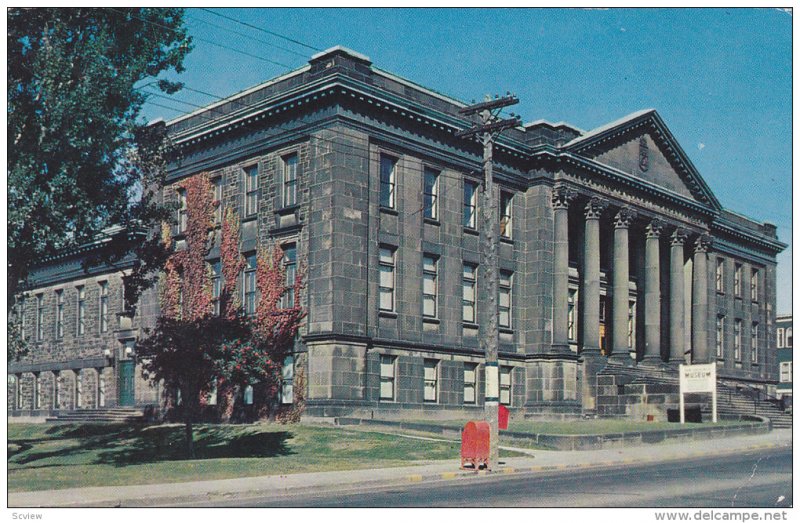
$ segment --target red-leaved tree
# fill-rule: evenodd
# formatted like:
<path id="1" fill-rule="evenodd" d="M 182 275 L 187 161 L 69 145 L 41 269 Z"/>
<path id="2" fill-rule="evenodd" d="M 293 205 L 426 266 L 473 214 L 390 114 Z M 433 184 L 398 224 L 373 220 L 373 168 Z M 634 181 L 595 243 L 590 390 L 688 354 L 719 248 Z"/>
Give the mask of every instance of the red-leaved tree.
<path id="1" fill-rule="evenodd" d="M 291 349 L 298 330 L 305 315 L 300 298 L 305 272 L 303 264 L 292 282 L 286 282 L 286 271 L 283 261 L 284 254 L 279 246 L 259 251 L 256 278 L 260 297 L 253 317 L 242 316 L 239 281 L 246 262 L 239 251 L 240 235 L 238 218 L 230 208 L 225 209 L 220 230 L 221 291 L 219 317 L 213 314 L 210 269 L 206 260 L 214 239 L 213 215 L 215 206 L 222 203 L 212 200 L 212 188 L 206 173 L 202 173 L 183 180 L 176 188 L 186 191 L 186 223 L 183 246 L 179 249 L 172 237 L 170 225 L 165 224 L 161 231 L 164 246 L 173 250 L 164 267 L 159 290 L 162 313 L 153 330 L 140 342 L 138 352 L 146 379 L 163 380 L 167 391 L 181 396 L 180 408 L 185 425 L 187 454 L 194 458 L 193 427 L 207 394 L 216 384 L 226 410 L 222 417 L 230 417 L 236 389 L 249 385 L 258 386 L 257 403 L 268 412 L 278 392 L 282 362 Z M 294 295 L 293 303 L 282 304 L 283 297 L 290 292 Z"/>

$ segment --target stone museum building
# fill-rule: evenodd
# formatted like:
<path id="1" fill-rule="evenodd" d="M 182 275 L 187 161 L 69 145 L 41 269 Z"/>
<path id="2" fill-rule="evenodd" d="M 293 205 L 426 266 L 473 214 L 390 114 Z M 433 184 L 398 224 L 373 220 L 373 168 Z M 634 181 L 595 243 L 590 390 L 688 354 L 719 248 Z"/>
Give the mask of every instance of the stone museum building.
<path id="1" fill-rule="evenodd" d="M 241 277 L 247 294 L 257 248 L 278 243 L 289 254 L 287 264 L 307 264 L 303 304 L 308 314 L 284 374 L 287 388 L 301 367 L 305 376 L 306 416 L 471 417 L 483 415 L 484 355 L 479 343 L 481 310 L 487 303 L 479 254 L 483 148 L 477 141 L 454 136 L 474 122 L 458 113 L 467 104 L 379 69 L 364 55 L 337 46 L 314 57 L 303 67 L 166 123 L 175 151 L 169 167 L 169 184 L 201 172 L 208 173 L 221 208 L 234 208 L 241 221 L 241 251 L 250 262 Z M 786 247 L 776 237 L 776 227 L 723 208 L 656 110 L 647 108 L 587 132 L 565 122 L 534 121 L 503 132 L 494 146 L 494 179 L 499 188 L 499 256 L 500 400 L 516 416 L 663 416 L 675 397 L 678 363 L 716 363 L 719 384 L 768 391 L 780 379 L 771 340 L 775 339 L 776 255 Z M 81 270 L 81 259 L 104 244 L 100 241 L 43 261 L 33 272 L 17 314 L 32 349 L 27 358 L 9 365 L 9 411 L 15 415 L 51 415 L 55 411 L 159 404 L 160 390 L 142 380 L 135 363 L 137 335 L 158 313 L 156 290 L 144 295 L 134 311 L 122 310 L 122 278 L 126 265 Z M 163 199 L 181 202 L 180 192 L 168 186 Z M 220 255 L 215 246 L 207 259 L 213 269 Z M 180 241 L 181 208 L 173 228 Z"/>

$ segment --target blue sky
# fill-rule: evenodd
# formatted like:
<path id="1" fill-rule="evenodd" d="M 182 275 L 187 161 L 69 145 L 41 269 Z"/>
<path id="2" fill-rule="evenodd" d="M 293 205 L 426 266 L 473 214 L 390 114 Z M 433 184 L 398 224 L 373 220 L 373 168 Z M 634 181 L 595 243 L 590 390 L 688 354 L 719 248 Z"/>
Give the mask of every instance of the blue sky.
<path id="1" fill-rule="evenodd" d="M 254 55 L 248 56 L 199 40 L 185 62 L 186 72 L 177 77 L 189 86 L 224 97 L 305 64 L 315 49 L 344 45 L 369 56 L 375 66 L 466 102 L 486 94 L 509 91 L 517 94 L 522 102 L 513 109 L 527 122 L 538 119 L 563 120 L 588 130 L 643 108 L 656 108 L 725 208 L 777 225 L 780 239 L 791 245 L 792 15 L 775 9 L 351 9 L 327 9 L 217 9 L 213 10 L 263 29 L 284 35 L 309 47 L 246 27 L 194 8 L 186 11 L 191 35 Z M 791 246 L 778 257 L 778 313 L 791 312 Z M 144 117 L 168 119 L 195 108 L 177 101 L 152 98 L 153 102 L 178 109 L 147 106 Z M 174 98 L 202 106 L 216 100 L 184 90 Z"/>

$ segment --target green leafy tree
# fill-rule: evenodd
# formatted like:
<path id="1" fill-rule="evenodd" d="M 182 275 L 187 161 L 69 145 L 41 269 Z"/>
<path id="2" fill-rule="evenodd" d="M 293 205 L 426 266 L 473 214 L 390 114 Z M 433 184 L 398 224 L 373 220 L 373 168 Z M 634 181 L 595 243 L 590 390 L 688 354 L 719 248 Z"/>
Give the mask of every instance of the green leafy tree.
<path id="1" fill-rule="evenodd" d="M 7 11 L 8 141 L 8 236 L 7 312 L 11 311 L 20 288 L 36 260 L 98 237 L 108 225 L 149 228 L 167 212 L 156 203 L 165 174 L 166 133 L 163 125 L 146 125 L 139 114 L 147 96 L 140 87 L 150 80 L 151 87 L 171 94 L 179 89 L 181 84 L 157 78 L 163 73 L 183 71 L 183 59 L 192 47 L 185 27 L 182 8 L 12 8 Z M 146 252 L 157 247 L 157 238 L 140 247 L 146 269 L 158 266 L 164 257 Z M 147 285 L 141 269 L 131 283 L 134 290 Z M 119 244 L 121 251 L 131 246 Z"/>

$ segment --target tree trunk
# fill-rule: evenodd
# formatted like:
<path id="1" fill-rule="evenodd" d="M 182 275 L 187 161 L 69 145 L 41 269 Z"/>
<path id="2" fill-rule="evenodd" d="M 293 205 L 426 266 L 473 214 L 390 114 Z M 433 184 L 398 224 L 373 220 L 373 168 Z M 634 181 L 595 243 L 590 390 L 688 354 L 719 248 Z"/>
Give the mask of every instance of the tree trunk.
<path id="1" fill-rule="evenodd" d="M 193 439 L 193 424 L 191 415 L 187 413 L 187 417 L 185 421 L 185 438 L 187 454 L 187 459 L 195 459 L 196 457 Z"/>

